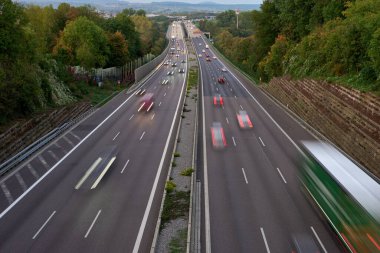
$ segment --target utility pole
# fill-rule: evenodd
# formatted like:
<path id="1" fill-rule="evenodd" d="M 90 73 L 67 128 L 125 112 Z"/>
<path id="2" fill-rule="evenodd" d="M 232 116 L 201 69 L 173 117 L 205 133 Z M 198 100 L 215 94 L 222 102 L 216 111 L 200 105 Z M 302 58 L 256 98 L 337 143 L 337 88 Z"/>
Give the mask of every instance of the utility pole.
<path id="1" fill-rule="evenodd" d="M 237 23 L 236 21 L 237 31 L 239 28 L 239 19 L 238 18 L 240 11 L 237 9 L 235 13 L 236 13 Z"/>

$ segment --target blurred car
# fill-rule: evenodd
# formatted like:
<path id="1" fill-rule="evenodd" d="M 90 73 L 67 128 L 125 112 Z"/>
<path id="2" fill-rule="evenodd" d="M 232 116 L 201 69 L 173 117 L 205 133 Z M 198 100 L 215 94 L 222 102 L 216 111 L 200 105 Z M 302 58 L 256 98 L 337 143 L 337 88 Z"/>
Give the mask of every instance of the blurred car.
<path id="1" fill-rule="evenodd" d="M 177 54 L 176 56 L 178 59 L 179 55 L 179 54 Z"/>
<path id="2" fill-rule="evenodd" d="M 239 111 L 238 115 L 237 113 L 237 118 L 239 125 L 240 128 L 242 129 L 246 129 L 253 128 L 253 125 L 246 111 Z"/>
<path id="3" fill-rule="evenodd" d="M 221 71 L 223 72 L 227 72 L 227 69 L 226 68 L 222 68 Z"/>
<path id="4" fill-rule="evenodd" d="M 205 50 L 203 48 L 202 52 L 205 53 Z"/>
<path id="5" fill-rule="evenodd" d="M 292 253 L 320 253 L 320 251 L 316 243 L 312 237 L 306 234 L 295 234 L 297 235 L 292 235 L 292 240 L 293 246 Z"/>
<path id="6" fill-rule="evenodd" d="M 206 57 L 206 61 L 211 62 L 211 59 L 208 57 Z"/>
<path id="7" fill-rule="evenodd" d="M 182 63 L 186 63 L 186 61 L 184 59 L 180 62 Z"/>
<path id="8" fill-rule="evenodd" d="M 213 147 L 217 149 L 223 149 L 227 145 L 225 136 L 224 131 L 220 122 L 214 122 L 212 125 L 211 129 L 211 133 L 212 143 Z"/>
<path id="9" fill-rule="evenodd" d="M 212 57 L 213 59 L 217 59 L 217 57 L 215 56 Z"/>
<path id="10" fill-rule="evenodd" d="M 200 57 L 202 57 L 202 54 L 197 55 Z"/>
<path id="11" fill-rule="evenodd" d="M 135 94 L 139 96 L 141 96 L 145 94 L 146 90 L 144 89 L 141 89 L 137 90 Z"/>
<path id="12" fill-rule="evenodd" d="M 214 105 L 217 106 L 223 106 L 224 103 L 223 98 L 221 95 L 215 95 L 213 101 Z"/>
<path id="13" fill-rule="evenodd" d="M 225 83 L 225 78 L 224 77 L 220 77 L 217 79 L 218 83 L 223 84 Z"/>
<path id="14" fill-rule="evenodd" d="M 154 100 L 153 97 L 154 97 L 153 93 L 148 93 L 144 95 L 141 100 L 141 104 L 138 110 L 138 112 L 144 110 L 148 112 L 150 111 L 154 104 Z"/>
<path id="15" fill-rule="evenodd" d="M 161 84 L 164 85 L 168 84 L 169 83 L 169 79 L 165 79 L 163 80 L 162 80 Z"/>
<path id="16" fill-rule="evenodd" d="M 169 65 L 170 62 L 169 61 L 165 61 L 164 64 L 165 65 Z"/>
<path id="17" fill-rule="evenodd" d="M 179 73 L 185 73 L 185 72 L 184 68 L 180 68 L 179 71 Z"/>
<path id="18" fill-rule="evenodd" d="M 171 66 L 174 67 L 178 66 L 177 65 L 176 61 L 175 63 L 174 61 Z"/>
<path id="19" fill-rule="evenodd" d="M 167 74 L 169 76 L 174 75 L 174 71 L 168 71 Z"/>
<path id="20" fill-rule="evenodd" d="M 201 44 L 203 43 L 199 43 L 199 46 L 203 45 Z"/>

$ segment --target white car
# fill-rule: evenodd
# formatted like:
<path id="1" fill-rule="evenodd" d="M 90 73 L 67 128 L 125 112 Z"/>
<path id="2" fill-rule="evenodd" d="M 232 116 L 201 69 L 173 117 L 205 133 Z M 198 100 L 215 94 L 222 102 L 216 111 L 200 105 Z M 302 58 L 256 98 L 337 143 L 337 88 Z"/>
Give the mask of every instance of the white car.
<path id="1" fill-rule="evenodd" d="M 203 48 L 202 52 L 205 53 L 205 50 Z"/>
<path id="2" fill-rule="evenodd" d="M 217 59 L 217 57 L 215 56 L 212 57 L 213 59 Z"/>
<path id="3" fill-rule="evenodd" d="M 200 46 L 203 44 L 199 43 L 199 47 Z"/>
<path id="4" fill-rule="evenodd" d="M 202 54 L 197 55 L 200 57 L 202 57 Z"/>
<path id="5" fill-rule="evenodd" d="M 227 69 L 226 68 L 222 68 L 221 71 L 223 72 L 227 72 Z"/>

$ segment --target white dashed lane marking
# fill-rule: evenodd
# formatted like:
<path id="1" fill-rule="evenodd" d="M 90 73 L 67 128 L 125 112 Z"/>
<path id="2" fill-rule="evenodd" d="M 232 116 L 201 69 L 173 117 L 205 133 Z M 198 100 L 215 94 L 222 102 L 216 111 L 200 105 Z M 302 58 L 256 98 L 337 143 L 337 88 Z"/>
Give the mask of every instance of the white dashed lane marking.
<path id="1" fill-rule="evenodd" d="M 60 159 L 58 158 L 56 154 L 55 156 L 55 153 L 53 151 L 49 150 L 48 152 L 50 155 L 51 156 L 57 161 Z"/>
<path id="2" fill-rule="evenodd" d="M 10 192 L 4 182 L 2 184 L 1 182 L 1 187 L 3 192 L 9 203 L 9 204 L 13 204 L 12 203 L 14 200 Z"/>
<path id="3" fill-rule="evenodd" d="M 73 147 L 74 147 L 74 145 L 72 141 L 65 136 L 62 138 Z"/>
<path id="4" fill-rule="evenodd" d="M 18 171 L 15 175 L 17 179 L 17 180 L 25 193 L 26 189 L 27 191 L 27 184 L 26 186 L 25 182 L 19 172 Z"/>
<path id="5" fill-rule="evenodd" d="M 38 158 L 39 160 L 43 165 L 46 169 L 49 169 L 50 167 L 46 161 L 42 156 L 43 155 L 39 155 Z"/>
<path id="6" fill-rule="evenodd" d="M 35 178 L 36 180 L 40 177 L 39 176 L 35 169 L 33 168 L 31 164 L 29 164 L 27 165 L 28 169 Z"/>

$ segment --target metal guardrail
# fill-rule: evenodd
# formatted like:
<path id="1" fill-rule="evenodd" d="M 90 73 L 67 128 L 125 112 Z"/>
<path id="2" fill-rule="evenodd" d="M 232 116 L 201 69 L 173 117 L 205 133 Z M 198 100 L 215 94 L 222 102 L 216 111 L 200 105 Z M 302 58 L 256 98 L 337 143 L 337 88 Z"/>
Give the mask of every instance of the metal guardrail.
<path id="1" fill-rule="evenodd" d="M 88 115 L 94 111 L 94 108 L 91 109 L 68 122 L 67 122 L 56 128 L 51 131 L 18 153 L 0 165 L 0 177 L 9 171 L 29 157 L 48 143 L 55 138 L 60 135 L 69 128 Z"/>

